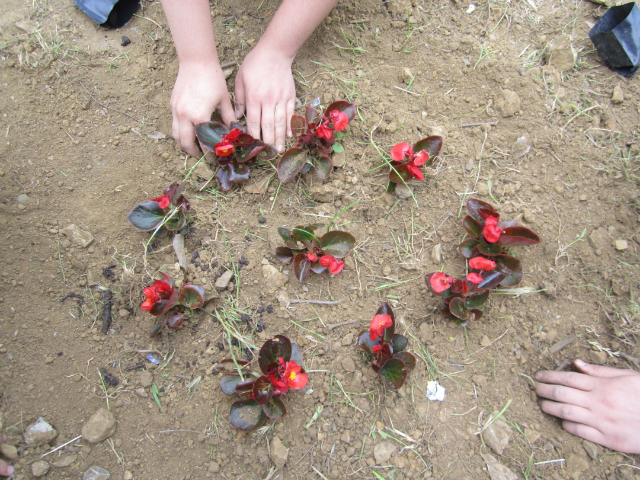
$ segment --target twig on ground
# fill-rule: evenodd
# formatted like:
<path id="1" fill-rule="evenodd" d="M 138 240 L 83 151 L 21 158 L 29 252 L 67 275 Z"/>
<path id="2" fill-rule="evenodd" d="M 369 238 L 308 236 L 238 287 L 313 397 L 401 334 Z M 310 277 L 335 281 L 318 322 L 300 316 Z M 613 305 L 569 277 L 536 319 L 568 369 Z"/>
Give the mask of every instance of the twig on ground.
<path id="1" fill-rule="evenodd" d="M 640 367 L 640 359 L 631 356 L 623 352 L 619 352 L 619 355 L 637 366 L 638 367 Z"/>
<path id="2" fill-rule="evenodd" d="M 112 303 L 111 298 L 112 294 L 111 290 L 103 290 L 103 299 L 104 303 L 103 308 L 103 317 L 102 330 L 101 328 L 102 333 L 106 334 L 110 327 L 112 318 L 111 313 Z"/>
<path id="3" fill-rule="evenodd" d="M 82 438 L 82 435 L 79 435 L 71 440 L 47 452 L 40 456 L 40 458 L 42 458 L 56 451 L 61 449 L 67 445 L 76 441 Z"/>
<path id="4" fill-rule="evenodd" d="M 337 301 L 320 301 L 312 300 L 298 299 L 294 299 L 290 300 L 290 303 L 293 304 L 303 303 L 308 304 L 329 305 L 336 305 L 340 303 L 346 299 L 344 298 L 341 299 Z"/>
<path id="5" fill-rule="evenodd" d="M 496 122 L 483 122 L 475 123 L 461 124 L 461 127 L 470 127 L 481 126 L 485 124 L 492 126 L 498 125 L 499 121 L 494 121 Z"/>
<path id="6" fill-rule="evenodd" d="M 353 320 L 351 321 L 343 322 L 336 324 L 327 324 L 326 326 L 329 330 L 333 330 L 335 328 L 346 325 L 352 324 L 358 322 L 358 320 Z"/>

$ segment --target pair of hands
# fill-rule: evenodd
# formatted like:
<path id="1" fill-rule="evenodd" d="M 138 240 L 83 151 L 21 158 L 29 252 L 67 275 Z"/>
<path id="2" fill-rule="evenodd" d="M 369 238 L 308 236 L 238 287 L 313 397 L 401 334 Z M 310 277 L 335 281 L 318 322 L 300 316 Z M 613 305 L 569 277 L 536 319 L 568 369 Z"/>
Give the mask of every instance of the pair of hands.
<path id="1" fill-rule="evenodd" d="M 172 134 L 178 145 L 193 157 L 202 156 L 195 141 L 195 132 L 194 125 L 210 120 L 211 114 L 218 107 L 224 124 L 229 124 L 246 113 L 248 133 L 255 138 L 260 138 L 260 133 L 264 142 L 275 146 L 280 153 L 284 150 L 286 135 L 291 136 L 290 120 L 295 108 L 295 87 L 291 70 L 292 61 L 279 53 L 262 49 L 259 44 L 246 57 L 237 74 L 235 84 L 235 110 L 232 106 L 223 74 L 218 62 L 201 62 L 181 63 L 171 99 L 171 105 L 173 117 Z"/>

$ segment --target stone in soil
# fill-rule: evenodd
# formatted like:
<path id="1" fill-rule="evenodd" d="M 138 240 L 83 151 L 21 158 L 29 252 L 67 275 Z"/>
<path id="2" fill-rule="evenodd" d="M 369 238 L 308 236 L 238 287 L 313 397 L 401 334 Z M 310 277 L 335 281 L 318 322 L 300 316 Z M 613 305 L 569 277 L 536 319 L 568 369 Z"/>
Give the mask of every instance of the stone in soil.
<path id="1" fill-rule="evenodd" d="M 25 194 L 20 194 L 17 198 L 16 200 L 18 204 L 23 204 L 29 201 L 30 198 Z"/>
<path id="2" fill-rule="evenodd" d="M 285 285 L 288 281 L 288 277 L 282 273 L 277 270 L 274 266 L 270 265 L 263 265 L 262 270 L 265 281 L 266 286 L 268 291 L 273 293 Z"/>
<path id="3" fill-rule="evenodd" d="M 620 251 L 622 250 L 626 250 L 628 248 L 628 244 L 627 240 L 621 239 L 615 241 L 615 248 Z"/>
<path id="4" fill-rule="evenodd" d="M 589 468 L 589 464 L 585 459 L 580 456 L 576 455 L 572 455 L 567 457 L 566 461 L 566 465 L 568 476 L 576 480 L 580 477 L 581 473 Z"/>
<path id="5" fill-rule="evenodd" d="M 144 388 L 150 387 L 153 383 L 153 374 L 152 372 L 148 370 L 144 370 L 139 373 L 138 378 L 140 385 Z"/>
<path id="6" fill-rule="evenodd" d="M 221 291 L 222 291 L 226 290 L 233 277 L 234 273 L 232 270 L 227 270 L 216 280 L 215 285 L 216 290 Z"/>
<path id="7" fill-rule="evenodd" d="M 0 452 L 3 456 L 9 460 L 17 460 L 18 458 L 18 454 L 17 449 L 14 445 L 10 445 L 5 443 L 1 444 L 0 445 Z"/>
<path id="8" fill-rule="evenodd" d="M 396 448 L 395 444 L 389 441 L 385 441 L 376 445 L 374 448 L 374 454 L 376 465 L 383 465 L 387 464 L 393 453 L 395 452 Z"/>
<path id="9" fill-rule="evenodd" d="M 58 458 L 51 465 L 57 468 L 63 468 L 67 467 L 76 461 L 76 460 L 78 456 L 76 453 L 72 453 Z"/>
<path id="10" fill-rule="evenodd" d="M 577 56 L 577 51 L 572 46 L 570 37 L 567 35 L 560 35 L 552 40 L 548 45 L 545 54 L 546 59 L 548 64 L 553 66 L 560 72 L 565 72 L 573 69 Z"/>
<path id="11" fill-rule="evenodd" d="M 81 229 L 74 224 L 70 224 L 59 232 L 64 235 L 72 241 L 83 248 L 88 247 L 92 243 L 94 239 L 92 235 L 88 232 Z"/>
<path id="12" fill-rule="evenodd" d="M 83 475 L 82 480 L 106 480 L 110 477 L 110 473 L 106 470 L 98 466 L 91 466 Z"/>
<path id="13" fill-rule="evenodd" d="M 491 480 L 518 480 L 518 476 L 512 471 L 504 465 L 500 464 L 496 458 L 489 454 L 481 454 L 486 463 L 487 469 L 489 473 Z"/>
<path id="14" fill-rule="evenodd" d="M 31 466 L 31 472 L 34 477 L 41 477 L 47 474 L 50 468 L 50 466 L 48 462 L 41 460 L 34 462 Z"/>
<path id="15" fill-rule="evenodd" d="M 278 437 L 274 437 L 274 438 L 270 446 L 270 457 L 275 466 L 279 469 L 283 468 L 287 461 L 289 450 L 286 448 Z"/>
<path id="16" fill-rule="evenodd" d="M 600 451 L 600 447 L 597 445 L 593 443 L 586 440 L 583 440 L 582 445 L 585 450 L 589 456 L 590 457 L 594 460 L 597 458 Z"/>
<path id="17" fill-rule="evenodd" d="M 611 240 L 608 234 L 606 229 L 604 227 L 600 227 L 592 232 L 588 237 L 588 241 L 591 247 L 597 252 L 601 252 L 607 248 L 610 244 Z"/>
<path id="18" fill-rule="evenodd" d="M 41 417 L 40 417 L 36 423 L 26 428 L 24 436 L 25 443 L 29 446 L 37 446 L 49 443 L 57 437 L 57 431 Z"/>
<path id="19" fill-rule="evenodd" d="M 622 89 L 619 83 L 614 87 L 612 97 L 612 103 L 616 104 L 620 104 L 624 102 L 625 97 Z"/>
<path id="20" fill-rule="evenodd" d="M 114 416 L 110 411 L 103 407 L 102 407 L 83 425 L 81 432 L 83 439 L 93 444 L 101 442 L 115 433 L 116 429 L 116 421 Z"/>
<path id="21" fill-rule="evenodd" d="M 517 93 L 511 90 L 506 89 L 502 91 L 502 95 L 496 102 L 496 107 L 501 115 L 504 117 L 510 117 L 515 115 L 520 109 L 520 99 Z"/>
<path id="22" fill-rule="evenodd" d="M 501 420 L 496 420 L 489 425 L 482 433 L 482 438 L 487 445 L 498 454 L 502 455 L 511 438 L 511 427 Z M 491 421 L 492 417 L 487 421 Z"/>

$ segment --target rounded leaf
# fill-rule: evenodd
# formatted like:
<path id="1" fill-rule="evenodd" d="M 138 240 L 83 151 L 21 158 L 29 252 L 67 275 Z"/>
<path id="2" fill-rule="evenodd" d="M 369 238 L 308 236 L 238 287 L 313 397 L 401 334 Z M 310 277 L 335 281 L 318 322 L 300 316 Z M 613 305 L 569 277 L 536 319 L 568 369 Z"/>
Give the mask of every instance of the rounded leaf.
<path id="1" fill-rule="evenodd" d="M 275 252 L 276 256 L 281 262 L 286 264 L 290 263 L 293 258 L 295 255 L 294 251 L 291 248 L 287 247 L 281 246 L 276 248 Z"/>
<path id="2" fill-rule="evenodd" d="M 286 336 L 277 335 L 272 339 L 266 341 L 261 348 L 258 355 L 258 361 L 261 371 L 266 374 L 268 366 L 273 363 L 277 363 L 280 356 L 286 362 L 291 361 L 292 345 L 290 341 Z"/>
<path id="3" fill-rule="evenodd" d="M 317 149 L 312 149 L 310 152 L 314 159 L 314 163 L 316 170 L 316 175 L 321 179 L 327 179 L 331 175 L 333 168 L 333 162 L 331 158 L 323 150 Z"/>
<path id="4" fill-rule="evenodd" d="M 336 110 L 345 113 L 350 121 L 355 117 L 356 111 L 356 107 L 355 103 L 344 100 L 332 102 L 326 109 L 324 115 L 325 117 L 329 117 L 329 112 Z"/>
<path id="5" fill-rule="evenodd" d="M 373 353 L 372 348 L 379 343 L 376 341 L 372 341 L 370 338 L 369 330 L 362 330 L 358 335 L 358 344 L 359 348 L 371 356 Z"/>
<path id="6" fill-rule="evenodd" d="M 505 274 L 512 274 L 522 270 L 522 265 L 520 260 L 515 257 L 509 255 L 503 254 L 491 258 L 497 263 L 497 269 L 501 272 Z"/>
<path id="7" fill-rule="evenodd" d="M 337 258 L 343 258 L 351 252 L 355 245 L 355 238 L 350 234 L 346 232 L 335 230 L 336 231 L 331 231 L 323 235 L 319 240 L 319 245 L 323 253 L 334 256 Z"/>
<path id="8" fill-rule="evenodd" d="M 217 122 L 210 121 L 202 123 L 196 125 L 195 128 L 196 135 L 201 144 L 209 151 L 215 152 L 215 144 L 220 143 L 222 139 L 222 135 L 225 135 L 229 133 L 229 129 L 224 125 Z"/>
<path id="9" fill-rule="evenodd" d="M 408 375 L 408 371 L 403 361 L 398 358 L 390 358 L 380 369 L 378 373 L 379 377 L 387 388 L 395 391 L 402 387 Z"/>
<path id="10" fill-rule="evenodd" d="M 400 184 L 405 183 L 413 178 L 412 174 L 409 171 L 407 165 L 403 164 L 397 164 L 399 165 L 394 165 L 390 167 L 389 177 L 389 181 L 393 183 Z"/>
<path id="11" fill-rule="evenodd" d="M 475 247 L 477 247 L 480 242 L 474 238 L 468 238 L 460 243 L 458 247 L 459 252 L 466 258 L 473 258 L 473 251 Z"/>
<path id="12" fill-rule="evenodd" d="M 308 124 L 309 123 L 319 123 L 320 119 L 320 113 L 314 108 L 306 105 L 305 110 L 305 118 Z"/>
<path id="13" fill-rule="evenodd" d="M 233 161 L 226 166 L 220 167 L 215 177 L 220 184 L 222 191 L 229 191 L 233 185 L 239 184 L 245 182 L 250 177 L 250 170 L 248 166 L 244 164 L 239 164 Z"/>
<path id="14" fill-rule="evenodd" d="M 177 231 L 182 230 L 185 226 L 187 222 L 185 211 L 183 208 L 178 208 L 174 214 L 164 223 L 164 227 L 168 230 L 173 231 Z"/>
<path id="15" fill-rule="evenodd" d="M 292 133 L 294 138 L 297 138 L 305 133 L 307 129 L 307 121 L 303 116 L 299 115 L 293 115 L 291 118 L 291 127 Z"/>
<path id="16" fill-rule="evenodd" d="M 472 218 L 484 226 L 484 219 L 477 210 L 483 209 L 487 209 L 495 211 L 494 207 L 490 204 L 481 200 L 473 198 L 467 199 L 466 206 L 468 211 Z"/>
<path id="17" fill-rule="evenodd" d="M 521 246 L 525 246 L 540 243 L 540 238 L 536 233 L 525 227 L 515 226 L 504 228 L 504 229 L 498 241 L 499 245 L 510 247 Z"/>
<path id="18" fill-rule="evenodd" d="M 156 229 L 160 224 L 164 217 L 164 210 L 160 208 L 158 202 L 148 200 L 150 201 L 143 202 L 135 206 L 128 214 L 127 218 L 133 227 L 141 231 L 148 231 Z"/>
<path id="19" fill-rule="evenodd" d="M 299 282 L 304 282 L 308 277 L 310 272 L 311 262 L 304 253 L 298 253 L 293 260 L 293 266 L 294 274 Z"/>
<path id="20" fill-rule="evenodd" d="M 203 286 L 190 283 L 185 283 L 180 289 L 178 299 L 179 303 L 188 308 L 193 309 L 199 308 L 203 306 L 205 301 L 205 292 Z"/>
<path id="21" fill-rule="evenodd" d="M 282 400 L 279 397 L 275 396 L 266 404 L 262 405 L 263 410 L 269 419 L 279 419 L 285 416 L 287 412 L 286 407 Z"/>
<path id="22" fill-rule="evenodd" d="M 161 322 L 153 325 L 149 332 L 150 338 L 155 338 L 161 331 L 165 324 L 165 322 Z"/>
<path id="23" fill-rule="evenodd" d="M 468 312 L 465 306 L 465 302 L 463 298 L 459 297 L 455 297 L 450 300 L 449 306 L 449 310 L 451 314 L 458 318 L 465 321 L 468 317 Z"/>
<path id="24" fill-rule="evenodd" d="M 429 161 L 424 165 L 429 166 L 433 161 L 440 153 L 443 146 L 443 137 L 434 135 L 422 139 L 415 143 L 413 147 L 413 152 L 416 154 L 422 150 L 426 150 L 430 156 Z"/>
<path id="25" fill-rule="evenodd" d="M 480 242 L 477 246 L 478 251 L 483 254 L 489 256 L 493 256 L 502 254 L 502 247 L 497 243 L 488 243 Z"/>
<path id="26" fill-rule="evenodd" d="M 483 277 L 483 281 L 478 284 L 476 288 L 486 289 L 490 289 L 494 288 L 500 284 L 505 278 L 505 274 L 494 270 L 489 272 L 484 272 L 480 275 Z"/>
<path id="27" fill-rule="evenodd" d="M 250 397 L 253 392 L 253 385 L 256 380 L 246 380 L 236 383 L 235 390 L 236 395 L 243 397 Z"/>
<path id="28" fill-rule="evenodd" d="M 471 309 L 475 308 L 482 307 L 488 298 L 489 294 L 490 294 L 490 290 L 486 290 L 481 293 L 476 295 L 472 295 L 466 298 L 465 305 L 467 309 Z"/>
<path id="29" fill-rule="evenodd" d="M 469 215 L 468 215 L 462 220 L 462 225 L 466 232 L 472 237 L 476 238 L 481 235 L 483 230 L 483 226 Z"/>
<path id="30" fill-rule="evenodd" d="M 286 242 L 290 241 L 292 236 L 291 231 L 283 227 L 278 227 L 278 230 L 277 228 L 278 233 L 285 242 Z"/>
<path id="31" fill-rule="evenodd" d="M 391 340 L 391 346 L 394 353 L 398 353 L 403 351 L 406 347 L 408 343 L 408 339 L 404 335 L 398 334 L 394 334 L 394 335 Z"/>
<path id="32" fill-rule="evenodd" d="M 171 310 L 166 314 L 166 322 L 168 327 L 172 329 L 177 329 L 181 327 L 183 323 L 184 319 L 186 315 L 186 312 L 183 312 Z"/>
<path id="33" fill-rule="evenodd" d="M 252 431 L 260 427 L 265 422 L 267 417 L 263 410 L 262 406 L 252 399 L 247 399 L 234 402 L 231 406 L 229 420 L 232 426 L 238 430 L 247 432 Z"/>
<path id="34" fill-rule="evenodd" d="M 286 183 L 294 179 L 307 162 L 307 150 L 302 148 L 291 148 L 283 154 L 276 167 L 279 179 L 282 183 Z"/>
<path id="35" fill-rule="evenodd" d="M 396 354 L 394 354 L 393 358 L 397 358 L 403 361 L 404 364 L 409 373 L 414 370 L 416 364 L 416 360 L 414 355 L 408 352 L 403 351 Z"/>
<path id="36" fill-rule="evenodd" d="M 474 308 L 469 310 L 469 320 L 473 322 L 473 321 L 477 321 L 482 317 L 483 313 L 483 311 Z"/>
<path id="37" fill-rule="evenodd" d="M 506 274 L 504 279 L 500 283 L 500 287 L 515 287 L 519 286 L 523 279 L 524 274 L 522 268 L 518 271 L 510 274 Z"/>
<path id="38" fill-rule="evenodd" d="M 317 227 L 314 224 L 309 226 L 298 226 L 292 229 L 292 236 L 294 240 L 308 245 L 312 241 L 317 239 L 314 233 Z"/>
<path id="39" fill-rule="evenodd" d="M 272 382 L 265 376 L 261 376 L 253 382 L 252 393 L 253 397 L 258 403 L 262 405 L 268 403 L 271 399 L 274 394 L 275 388 Z"/>
<path id="40" fill-rule="evenodd" d="M 220 387 L 222 392 L 228 395 L 236 395 L 236 385 L 243 381 L 241 377 L 237 375 L 224 375 L 220 381 Z"/>

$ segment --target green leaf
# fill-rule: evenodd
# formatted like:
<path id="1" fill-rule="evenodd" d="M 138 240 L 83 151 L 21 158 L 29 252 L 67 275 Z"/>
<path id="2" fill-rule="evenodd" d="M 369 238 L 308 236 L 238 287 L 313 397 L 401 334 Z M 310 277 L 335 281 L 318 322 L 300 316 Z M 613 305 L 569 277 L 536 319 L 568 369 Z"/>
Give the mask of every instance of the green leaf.
<path id="1" fill-rule="evenodd" d="M 229 133 L 229 129 L 221 123 L 211 121 L 198 124 L 195 127 L 196 136 L 202 145 L 209 151 L 215 152 L 215 145 L 221 142 L 222 136 Z"/>
<path id="2" fill-rule="evenodd" d="M 291 238 L 292 236 L 291 231 L 283 227 L 280 227 L 277 229 L 278 233 L 285 242 L 288 242 Z"/>
<path id="3" fill-rule="evenodd" d="M 356 107 L 355 103 L 344 100 L 340 100 L 332 103 L 327 107 L 324 113 L 324 117 L 329 117 L 329 111 L 337 110 L 346 114 L 350 123 L 355 117 L 356 111 Z"/>
<path id="4" fill-rule="evenodd" d="M 261 376 L 253 382 L 252 393 L 253 397 L 258 403 L 262 405 L 268 403 L 271 399 L 274 393 L 275 388 L 272 382 L 265 376 Z"/>
<path id="5" fill-rule="evenodd" d="M 175 310 L 169 310 L 166 314 L 165 322 L 169 328 L 173 329 L 177 329 L 181 327 L 183 323 L 184 319 L 186 315 L 186 312 L 182 312 Z"/>
<path id="6" fill-rule="evenodd" d="M 274 396 L 271 401 L 266 404 L 262 405 L 263 410 L 269 419 L 279 419 L 285 416 L 287 412 L 285 405 L 282 400 L 278 397 Z"/>
<path id="7" fill-rule="evenodd" d="M 369 334 L 369 330 L 362 330 L 358 335 L 358 344 L 359 348 L 365 352 L 370 355 L 373 354 L 372 347 L 378 344 L 377 341 L 371 341 Z"/>
<path id="8" fill-rule="evenodd" d="M 287 247 L 281 246 L 276 248 L 275 253 L 277 258 L 283 263 L 287 264 L 291 262 L 295 255 L 294 251 L 291 248 Z"/>
<path id="9" fill-rule="evenodd" d="M 468 312 L 463 298 L 459 297 L 454 297 L 449 304 L 449 311 L 456 317 L 462 320 L 466 320 L 468 317 Z"/>
<path id="10" fill-rule="evenodd" d="M 491 256 L 500 255 L 502 252 L 502 247 L 497 243 L 489 243 L 479 242 L 477 246 L 479 252 L 485 255 Z"/>
<path id="11" fill-rule="evenodd" d="M 399 389 L 404 384 L 408 374 L 408 371 L 404 363 L 401 359 L 392 357 L 381 368 L 378 373 L 379 377 L 387 388 L 394 391 Z"/>
<path id="12" fill-rule="evenodd" d="M 314 233 L 316 229 L 315 224 L 310 226 L 298 226 L 292 229 L 292 236 L 294 240 L 306 244 L 308 244 L 317 238 Z"/>
<path id="13" fill-rule="evenodd" d="M 341 153 L 344 151 L 344 147 L 339 143 L 335 143 L 332 145 L 332 149 L 334 153 Z"/>
<path id="14" fill-rule="evenodd" d="M 466 308 L 469 309 L 477 308 L 483 306 L 487 299 L 490 293 L 490 290 L 487 290 L 479 294 L 475 295 L 468 296 L 465 303 Z"/>
<path id="15" fill-rule="evenodd" d="M 279 179 L 282 183 L 286 183 L 294 179 L 296 176 L 302 169 L 307 161 L 307 150 L 302 148 L 291 148 L 284 153 L 281 158 L 276 167 Z"/>
<path id="16" fill-rule="evenodd" d="M 484 220 L 478 211 L 485 208 L 490 210 L 495 211 L 492 205 L 479 199 L 469 198 L 466 203 L 467 209 L 472 218 L 484 226 Z"/>
<path id="17" fill-rule="evenodd" d="M 293 115 L 291 118 L 291 126 L 293 137 L 297 138 L 305 133 L 307 129 L 307 121 L 303 116 L 299 115 Z"/>
<path id="18" fill-rule="evenodd" d="M 294 274 L 299 282 L 304 282 L 308 277 L 310 272 L 311 262 L 304 253 L 298 253 L 294 258 L 293 262 L 293 266 Z"/>
<path id="19" fill-rule="evenodd" d="M 334 230 L 323 235 L 319 240 L 320 247 L 323 253 L 334 256 L 337 258 L 343 258 L 351 252 L 355 245 L 355 239 L 351 234 L 342 231 Z"/>
<path id="20" fill-rule="evenodd" d="M 522 265 L 520 260 L 514 257 L 509 255 L 503 254 L 491 258 L 496 262 L 499 271 L 505 274 L 512 274 L 522 270 Z"/>
<path id="21" fill-rule="evenodd" d="M 408 343 L 408 339 L 404 335 L 398 334 L 394 334 L 391 340 L 391 346 L 394 353 L 398 353 L 403 351 L 406 347 Z"/>
<path id="22" fill-rule="evenodd" d="M 316 171 L 317 176 L 322 179 L 327 179 L 331 175 L 333 168 L 333 162 L 329 156 L 323 151 L 319 149 L 312 149 L 310 153 L 314 158 L 314 163 Z"/>
<path id="23" fill-rule="evenodd" d="M 540 243 L 540 238 L 536 233 L 525 227 L 515 226 L 513 227 L 508 227 L 504 229 L 498 241 L 499 244 L 503 246 L 513 247 L 518 246 L 525 246 Z"/>
<path id="24" fill-rule="evenodd" d="M 204 305 L 205 295 L 204 288 L 202 285 L 198 285 L 190 283 L 185 283 L 180 289 L 178 300 L 182 305 L 190 309 L 194 309 L 202 307 Z"/>
<path id="25" fill-rule="evenodd" d="M 475 247 L 477 247 L 480 242 L 474 238 L 468 238 L 459 244 L 458 249 L 463 256 L 467 258 L 473 258 L 473 251 Z"/>
<path id="26" fill-rule="evenodd" d="M 184 228 L 187 222 L 186 215 L 183 208 L 178 208 L 176 212 L 165 222 L 164 226 L 167 230 L 174 231 L 178 231 Z"/>
<path id="27" fill-rule="evenodd" d="M 221 378 L 220 383 L 220 387 L 223 393 L 230 395 L 236 395 L 236 385 L 243 381 L 241 377 L 237 375 L 226 375 Z"/>
<path id="28" fill-rule="evenodd" d="M 401 352 L 394 354 L 393 358 L 401 359 L 405 365 L 405 367 L 410 374 L 414 369 L 416 364 L 416 360 L 414 355 L 408 352 L 402 351 Z"/>
<path id="29" fill-rule="evenodd" d="M 462 220 L 462 225 L 466 232 L 472 237 L 476 238 L 480 236 L 483 230 L 483 226 L 469 215 Z"/>
<path id="30" fill-rule="evenodd" d="M 413 148 L 413 152 L 416 154 L 422 150 L 426 150 L 430 157 L 428 162 L 423 165 L 427 166 L 431 165 L 435 159 L 440 153 L 443 145 L 443 138 L 440 136 L 430 136 L 420 140 L 414 144 Z"/>
<path id="31" fill-rule="evenodd" d="M 395 184 L 401 184 L 405 183 L 413 178 L 413 177 L 409 171 L 407 166 L 404 164 L 397 164 L 399 165 L 394 165 L 391 169 L 389 173 L 389 181 Z"/>
<path id="32" fill-rule="evenodd" d="M 505 275 L 505 277 L 500 283 L 500 287 L 515 287 L 519 286 L 523 279 L 524 274 L 521 268 L 519 271 Z"/>
<path id="33" fill-rule="evenodd" d="M 232 426 L 238 430 L 247 432 L 252 431 L 260 427 L 265 422 L 267 417 L 263 410 L 262 406 L 252 399 L 247 399 L 234 402 L 231 407 L 229 420 Z"/>
<path id="34" fill-rule="evenodd" d="M 148 231 L 156 229 L 162 221 L 165 213 L 163 209 L 160 208 L 158 202 L 149 200 L 136 205 L 129 213 L 127 217 L 132 226 L 141 231 Z"/>
<path id="35" fill-rule="evenodd" d="M 285 336 L 281 335 L 277 335 L 272 339 L 266 341 L 261 348 L 258 355 L 258 361 L 261 371 L 266 374 L 267 372 L 267 367 L 271 364 L 278 361 L 279 356 L 283 358 L 284 362 L 288 362 L 291 358 L 292 348 L 290 340 Z"/>

